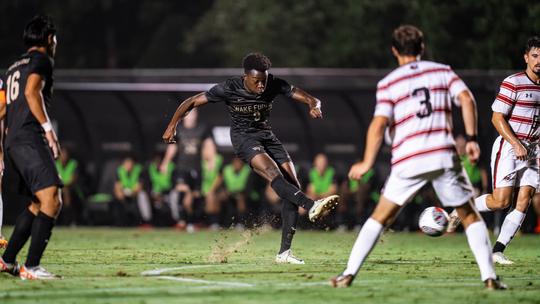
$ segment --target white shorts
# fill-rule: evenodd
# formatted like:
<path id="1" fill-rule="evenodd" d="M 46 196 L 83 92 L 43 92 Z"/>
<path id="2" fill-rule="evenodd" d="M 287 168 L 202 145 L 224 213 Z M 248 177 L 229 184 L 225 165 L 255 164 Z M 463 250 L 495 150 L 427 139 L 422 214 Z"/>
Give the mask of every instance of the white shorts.
<path id="1" fill-rule="evenodd" d="M 474 197 L 474 190 L 465 172 L 459 165 L 454 168 L 447 168 L 429 172 L 413 177 L 402 177 L 392 171 L 386 182 L 382 195 L 397 205 L 402 206 L 414 197 L 414 196 L 426 183 L 431 182 L 434 189 L 443 206 L 448 207 L 457 207 L 464 204 Z"/>
<path id="2" fill-rule="evenodd" d="M 491 158 L 491 168 L 493 188 L 530 186 L 537 189 L 539 185 L 539 170 L 537 158 L 535 156 L 528 160 L 523 161 L 515 159 L 513 148 L 514 147 L 500 136 L 494 141 Z M 536 145 L 529 149 L 537 149 Z"/>

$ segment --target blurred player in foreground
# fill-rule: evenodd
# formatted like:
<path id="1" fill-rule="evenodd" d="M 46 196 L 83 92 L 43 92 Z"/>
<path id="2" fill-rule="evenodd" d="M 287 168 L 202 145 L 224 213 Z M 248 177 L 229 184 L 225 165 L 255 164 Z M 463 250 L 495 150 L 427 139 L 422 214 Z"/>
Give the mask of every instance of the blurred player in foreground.
<path id="1" fill-rule="evenodd" d="M 400 65 L 377 84 L 377 103 L 373 119 L 368 130 L 364 159 L 350 167 L 349 178 L 360 179 L 373 165 L 384 137 L 385 129 L 388 125 L 392 142 L 392 168 L 379 202 L 371 216 L 363 226 L 353 247 L 346 269 L 339 275 L 331 280 L 332 287 L 349 287 L 385 228 L 391 224 L 404 205 L 427 183 L 431 183 L 442 204 L 447 207 L 455 207 L 464 225 L 468 241 L 480 270 L 482 280 L 488 289 L 503 289 L 507 287 L 497 279 L 491 257 L 490 242 L 486 226 L 473 204 L 473 189 L 460 164 L 452 134 L 452 100 L 456 106 L 461 105 L 467 138 L 466 150 L 470 160 L 475 163 L 481 153 L 476 141 L 477 127 L 477 117 L 476 106 L 473 96 L 464 83 L 449 66 L 433 62 L 420 60 L 424 48 L 423 33 L 414 26 L 404 25 L 394 31 L 392 39 L 392 52 Z"/>

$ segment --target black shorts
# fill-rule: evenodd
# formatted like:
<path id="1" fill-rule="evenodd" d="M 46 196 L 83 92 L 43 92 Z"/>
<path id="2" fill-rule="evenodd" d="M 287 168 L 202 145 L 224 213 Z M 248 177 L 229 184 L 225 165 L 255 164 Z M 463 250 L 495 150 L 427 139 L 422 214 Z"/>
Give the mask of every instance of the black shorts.
<path id="1" fill-rule="evenodd" d="M 183 168 L 185 169 L 179 168 L 177 168 L 174 173 L 173 178 L 176 184 L 183 184 L 188 185 L 191 190 L 193 191 L 200 190 L 201 178 L 198 170 L 191 168 L 193 169 Z"/>
<path id="2" fill-rule="evenodd" d="M 52 153 L 49 147 L 44 143 L 19 143 L 13 144 L 6 148 L 4 158 L 4 165 L 5 165 L 2 190 L 33 198 L 38 191 L 51 186 L 57 186 L 62 189 L 63 184 L 57 171 Z"/>
<path id="3" fill-rule="evenodd" d="M 271 130 L 265 130 L 251 133 L 242 133 L 240 134 L 231 132 L 231 139 L 236 155 L 246 163 L 250 164 L 251 159 L 258 154 L 267 153 L 278 165 L 292 161 L 288 153 L 285 149 L 283 145 L 274 134 Z"/>

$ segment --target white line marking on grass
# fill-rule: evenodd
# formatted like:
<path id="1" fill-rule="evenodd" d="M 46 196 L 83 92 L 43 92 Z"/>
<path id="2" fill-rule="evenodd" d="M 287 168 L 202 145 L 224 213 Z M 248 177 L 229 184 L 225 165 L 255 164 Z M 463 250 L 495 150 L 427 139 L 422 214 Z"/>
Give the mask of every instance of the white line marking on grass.
<path id="1" fill-rule="evenodd" d="M 183 266 L 168 268 L 155 269 L 141 272 L 142 277 L 143 276 L 157 276 L 167 272 L 175 271 L 176 270 L 192 269 L 205 268 L 218 266 L 216 265 L 186 265 L 188 266 Z"/>
<path id="2" fill-rule="evenodd" d="M 198 279 L 194 279 L 181 277 L 169 276 L 158 276 L 155 278 L 159 279 L 176 281 L 183 282 L 193 283 L 208 284 L 219 285 L 231 287 L 254 287 L 255 285 L 253 284 L 237 282 L 227 281 L 213 281 Z"/>

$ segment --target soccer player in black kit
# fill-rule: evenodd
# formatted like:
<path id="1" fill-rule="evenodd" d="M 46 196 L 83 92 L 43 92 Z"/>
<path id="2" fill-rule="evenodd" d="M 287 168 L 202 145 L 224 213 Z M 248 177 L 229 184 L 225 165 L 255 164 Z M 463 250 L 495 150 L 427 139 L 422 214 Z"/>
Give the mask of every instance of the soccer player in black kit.
<path id="1" fill-rule="evenodd" d="M 314 118 L 322 118 L 321 102 L 301 89 L 292 86 L 285 81 L 268 73 L 271 63 L 267 57 L 259 53 L 250 53 L 243 58 L 244 75 L 227 79 L 226 81 L 213 87 L 209 91 L 200 93 L 185 100 L 179 105 L 163 135 L 163 140 L 168 143 L 174 143 L 177 124 L 191 109 L 210 103 L 224 102 L 227 106 L 231 119 L 231 129 L 230 133 L 233 146 L 237 156 L 250 165 L 255 172 L 268 181 L 273 189 L 283 201 L 282 212 L 282 232 L 281 247 L 276 259 L 276 263 L 304 264 L 304 261 L 292 255 L 290 248 L 297 224 L 299 206 L 309 211 L 309 219 L 314 222 L 327 214 L 328 210 L 338 205 L 339 197 L 334 195 L 315 201 L 307 197 L 301 190 L 292 161 L 289 155 L 272 131 L 268 118 L 271 111 L 274 98 L 281 94 L 308 105 L 310 116 Z"/>
<path id="2" fill-rule="evenodd" d="M 40 266 L 40 262 L 51 235 L 55 220 L 61 208 L 61 200 L 58 192 L 62 185 L 53 159 L 58 156 L 59 146 L 57 138 L 47 114 L 51 103 L 53 80 L 53 59 L 56 48 L 56 29 L 50 17 L 44 16 L 36 16 L 25 27 L 23 37 L 28 50 L 7 69 L 6 76 L 7 109 L 1 109 L 0 113 L 6 113 L 6 128 L 4 142 L 4 157 L 5 167 L 2 191 L 15 191 L 26 199 L 20 203 L 30 203 L 16 220 L 15 226 L 7 247 L 0 261 L 0 271 L 9 273 L 25 280 L 42 280 L 60 278 Z M 16 261 L 16 256 L 31 236 L 27 259 L 24 265 L 19 267 Z"/>

